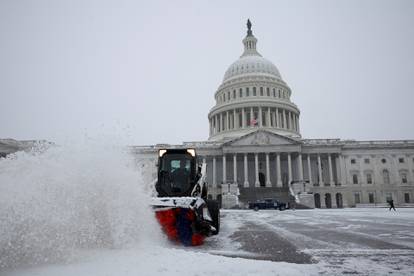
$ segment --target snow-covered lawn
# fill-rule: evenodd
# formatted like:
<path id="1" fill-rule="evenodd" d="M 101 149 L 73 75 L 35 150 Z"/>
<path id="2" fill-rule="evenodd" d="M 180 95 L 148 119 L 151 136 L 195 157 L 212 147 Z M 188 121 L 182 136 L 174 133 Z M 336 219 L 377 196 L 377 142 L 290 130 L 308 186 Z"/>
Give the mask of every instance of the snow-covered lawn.
<path id="1" fill-rule="evenodd" d="M 212 237 L 201 247 L 183 247 L 163 241 L 148 244 L 129 249 L 82 251 L 68 263 L 41 266 L 10 271 L 3 271 L 1 275 L 159 275 L 314 275 L 337 275 L 346 274 L 369 275 L 414 275 L 414 209 L 398 209 L 396 213 L 383 209 L 331 209 L 333 210 L 259 211 L 222 211 L 222 231 L 219 236 Z M 255 242 L 243 240 L 239 234 L 244 232 L 254 236 L 256 240 L 271 235 L 278 235 L 281 240 L 276 240 L 272 247 L 262 249 L 269 255 L 274 250 L 277 255 L 279 241 L 290 243 L 300 254 L 308 254 L 313 262 L 303 264 L 295 263 L 266 261 L 257 249 L 253 250 Z"/>

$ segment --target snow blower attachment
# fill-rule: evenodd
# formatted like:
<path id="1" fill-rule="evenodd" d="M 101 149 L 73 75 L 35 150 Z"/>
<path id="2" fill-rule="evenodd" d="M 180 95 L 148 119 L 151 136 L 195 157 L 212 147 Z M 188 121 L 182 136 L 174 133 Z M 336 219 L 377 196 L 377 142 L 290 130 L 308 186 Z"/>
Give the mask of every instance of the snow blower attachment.
<path id="1" fill-rule="evenodd" d="M 220 225 L 219 208 L 217 201 L 207 199 L 207 185 L 205 181 L 206 175 L 206 163 L 198 167 L 195 149 L 160 149 L 158 154 L 159 158 L 158 163 L 158 176 L 156 184 L 156 189 L 158 197 L 152 199 L 152 204 L 155 210 L 157 219 L 170 240 L 177 241 L 187 246 L 192 245 L 200 245 L 204 242 L 205 237 L 218 234 Z"/>

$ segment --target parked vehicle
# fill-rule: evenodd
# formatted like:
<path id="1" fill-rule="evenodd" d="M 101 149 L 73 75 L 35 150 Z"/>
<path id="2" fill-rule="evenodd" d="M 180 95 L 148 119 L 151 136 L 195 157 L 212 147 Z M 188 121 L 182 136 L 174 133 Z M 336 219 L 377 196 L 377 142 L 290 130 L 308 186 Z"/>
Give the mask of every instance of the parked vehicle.
<path id="1" fill-rule="evenodd" d="M 266 200 L 261 200 L 254 202 L 249 202 L 248 207 L 250 208 L 248 209 L 253 209 L 257 211 L 260 209 L 277 209 L 281 211 L 286 209 L 286 203 L 280 202 L 276 200 L 272 199 L 264 199 Z"/>

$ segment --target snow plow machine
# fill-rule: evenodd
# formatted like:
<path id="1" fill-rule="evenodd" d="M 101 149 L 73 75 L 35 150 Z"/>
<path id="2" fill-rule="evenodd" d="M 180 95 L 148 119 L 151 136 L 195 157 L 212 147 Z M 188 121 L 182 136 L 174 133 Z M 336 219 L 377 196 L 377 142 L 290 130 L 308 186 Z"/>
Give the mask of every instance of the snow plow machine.
<path id="1" fill-rule="evenodd" d="M 156 217 L 163 230 L 170 240 L 180 243 L 186 246 L 195 246 L 203 244 L 206 237 L 218 234 L 220 226 L 220 219 L 219 206 L 217 201 L 207 199 L 206 167 L 206 163 L 198 164 L 195 149 L 160 149 L 158 152 L 158 175 L 155 187 L 158 194 L 157 197 L 152 199 L 152 205 L 155 210 Z"/>

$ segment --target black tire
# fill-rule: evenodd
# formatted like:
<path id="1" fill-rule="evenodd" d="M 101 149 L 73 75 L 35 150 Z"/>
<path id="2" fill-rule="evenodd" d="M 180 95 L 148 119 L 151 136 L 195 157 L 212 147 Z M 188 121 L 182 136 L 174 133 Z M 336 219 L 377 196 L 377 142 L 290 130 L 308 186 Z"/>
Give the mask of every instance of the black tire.
<path id="1" fill-rule="evenodd" d="M 212 224 L 216 230 L 217 231 L 212 231 L 213 236 L 214 235 L 216 235 L 219 233 L 220 227 L 220 210 L 219 206 L 218 201 L 214 200 L 207 200 L 206 203 L 207 203 L 207 207 L 211 216 L 212 220 L 213 220 Z"/>

